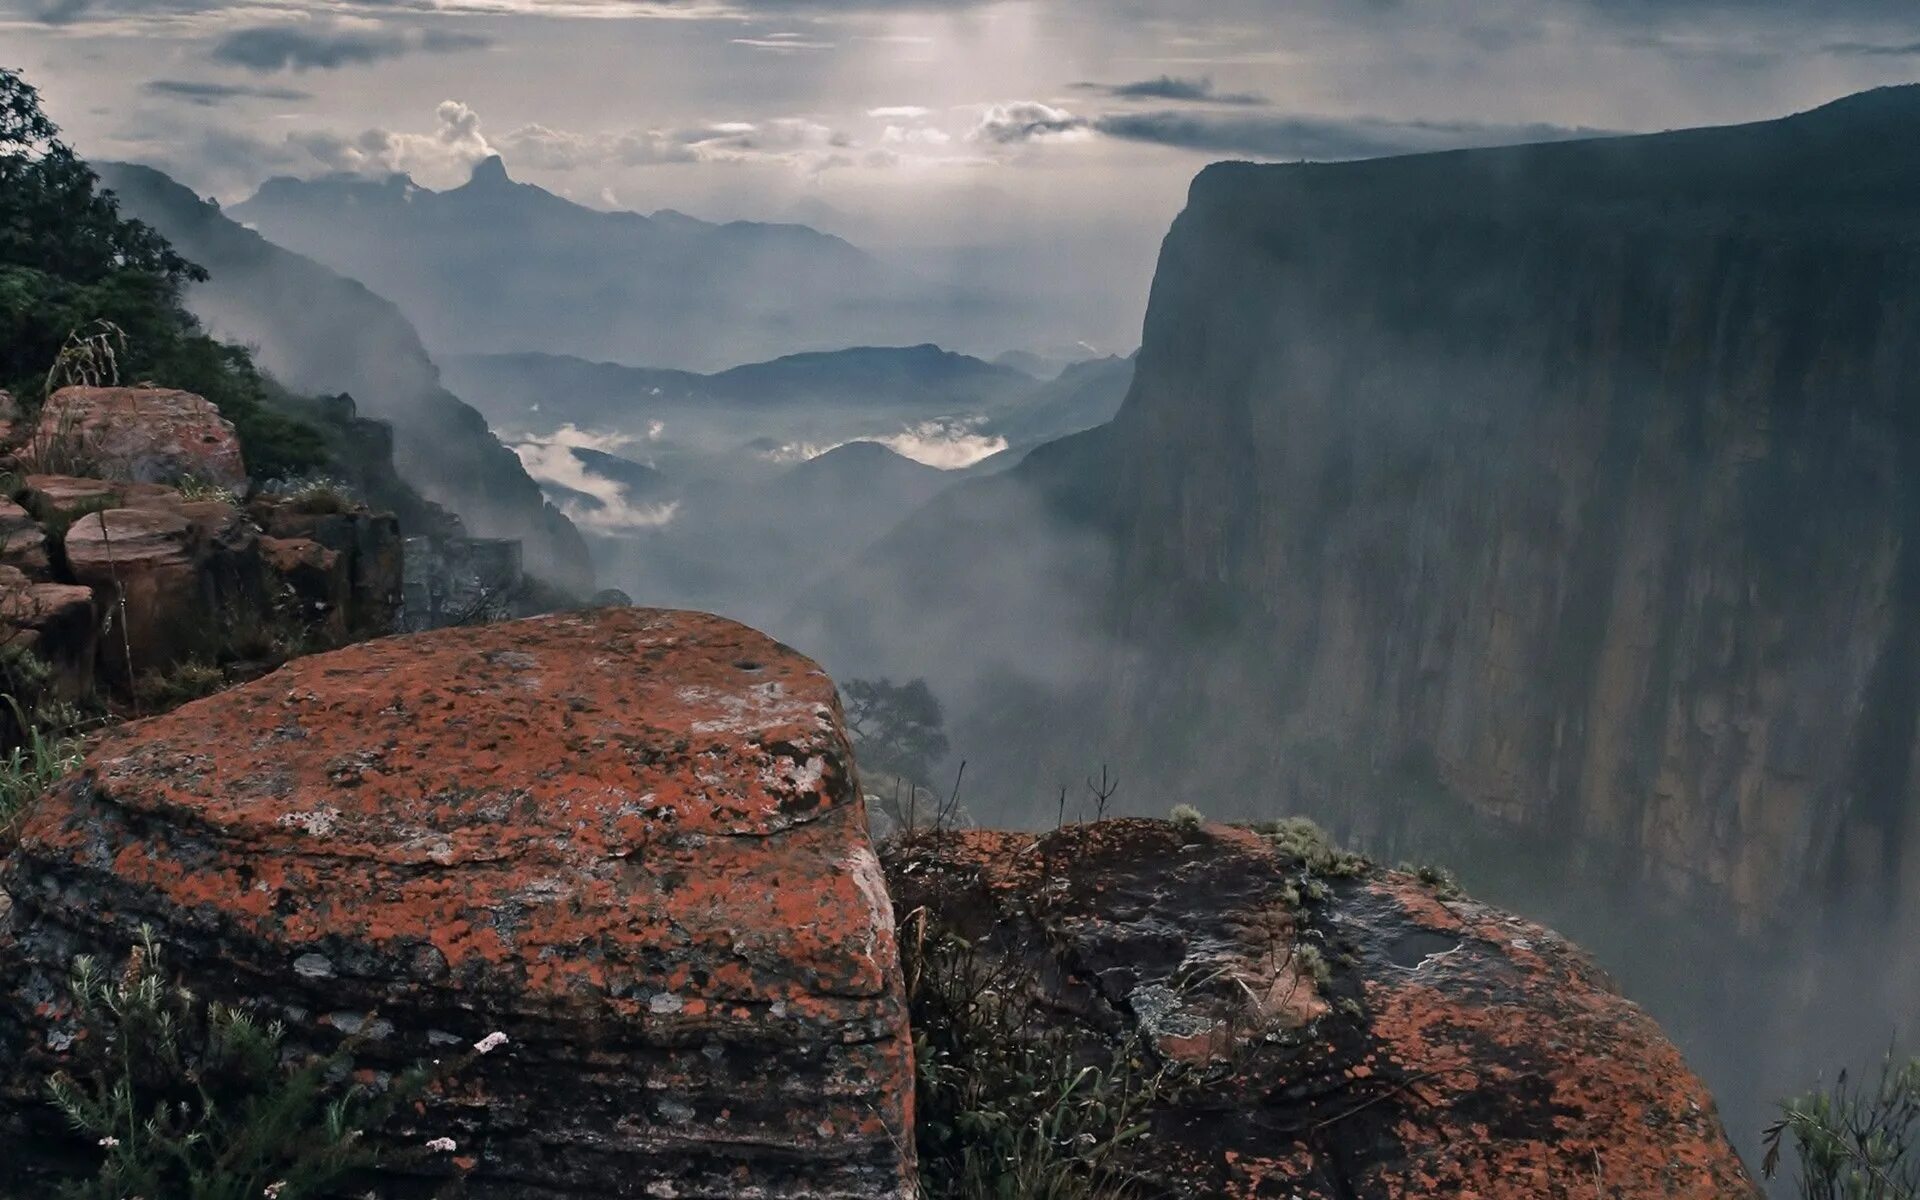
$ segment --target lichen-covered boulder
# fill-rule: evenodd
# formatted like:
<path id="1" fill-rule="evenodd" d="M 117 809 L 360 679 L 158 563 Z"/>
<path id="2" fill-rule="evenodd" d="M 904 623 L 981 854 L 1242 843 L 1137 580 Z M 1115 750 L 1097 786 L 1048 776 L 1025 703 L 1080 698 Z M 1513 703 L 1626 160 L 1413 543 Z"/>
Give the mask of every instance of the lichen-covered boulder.
<path id="1" fill-rule="evenodd" d="M 1580 951 L 1549 931 L 1398 872 L 1383 871 L 1311 844 L 1296 828 L 1275 837 L 1237 828 L 1129 820 L 1068 827 L 1046 836 L 979 831 L 914 836 L 889 848 L 885 867 L 910 939 L 953 933 L 995 965 L 997 987 L 1025 987 L 1036 1020 L 1066 1027 L 1092 1066 L 1144 1055 L 1143 1074 L 1167 1080 L 1140 1119 L 1148 1128 L 1106 1160 L 1139 1196 L 1334 1200 L 1478 1197 L 1482 1200 L 1566 1198 L 1753 1200 L 1757 1193 L 1725 1136 L 1710 1095 L 1648 1016 L 1618 994 Z"/>
<path id="2" fill-rule="evenodd" d="M 510 1040 L 426 1108 L 418 1132 L 453 1136 L 471 1165 L 466 1194 L 479 1197 L 904 1197 L 912 1194 L 911 1059 L 889 901 L 870 843 L 833 685 L 813 663 L 762 635 L 717 617 L 627 608 L 389 639 L 301 660 L 259 681 L 105 735 L 78 776 L 38 803 L 0 877 L 14 907 L 0 923 L 0 1060 L 27 1064 L 0 1080 L 0 1142 L 38 1154 L 61 1136 L 34 1085 L 61 1057 L 60 981 L 74 953 L 126 948 L 142 921 L 156 925 L 170 959 L 202 993 L 287 1021 L 294 1045 L 326 1045 L 376 1011 L 380 1022 L 358 1059 L 370 1079 L 500 1030 Z M 393 1174 L 380 1183 L 382 1197 L 433 1194 L 436 1181 Z M 0 1169 L 31 1173 L 32 1155 Z"/>
<path id="3" fill-rule="evenodd" d="M 234 426 L 205 398 L 184 391 L 146 387 L 67 387 L 55 392 L 43 405 L 32 448 L 44 469 L 140 483 L 173 483 L 188 478 L 228 488 L 242 488 L 248 478 Z"/>

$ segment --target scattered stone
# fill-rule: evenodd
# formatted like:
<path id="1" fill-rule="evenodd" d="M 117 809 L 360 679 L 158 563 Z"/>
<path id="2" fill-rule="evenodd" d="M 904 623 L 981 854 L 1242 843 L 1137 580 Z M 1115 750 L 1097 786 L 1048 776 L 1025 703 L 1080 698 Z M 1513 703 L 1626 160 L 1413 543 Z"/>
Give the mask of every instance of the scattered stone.
<path id="1" fill-rule="evenodd" d="M 231 489 L 243 489 L 248 479 L 235 430 L 212 403 L 195 394 L 169 389 L 68 387 L 55 392 L 43 406 L 32 449 L 43 469 L 79 474 L 97 474 L 112 480 L 145 483 L 175 483 L 188 478 Z"/>
<path id="2" fill-rule="evenodd" d="M 377 1013 L 385 1025 L 359 1058 L 369 1078 L 445 1054 L 449 1034 L 469 1045 L 505 1036 L 411 1132 L 452 1137 L 472 1163 L 465 1194 L 476 1197 L 910 1197 L 914 1192 L 910 1114 L 914 1082 L 891 910 L 866 829 L 833 684 L 810 661 L 754 632 L 716 617 L 621 608 L 377 641 L 298 661 L 258 681 L 105 735 L 79 774 L 38 804 L 0 878 L 15 907 L 0 927 L 0 1060 L 24 1064 L 0 1081 L 0 1142 L 24 1150 L 0 1170 L 35 1177 L 71 1138 L 36 1093 L 69 1025 L 57 997 L 74 953 L 123 954 L 143 922 L 156 926 L 171 962 L 201 994 L 286 1021 L 293 1046 L 334 1045 L 342 1017 Z M 156 542 L 150 561 L 172 565 L 179 525 L 140 526 L 117 511 L 105 523 Z M 377 1183 L 381 1196 L 429 1196 L 439 1185 L 412 1166 Z"/>

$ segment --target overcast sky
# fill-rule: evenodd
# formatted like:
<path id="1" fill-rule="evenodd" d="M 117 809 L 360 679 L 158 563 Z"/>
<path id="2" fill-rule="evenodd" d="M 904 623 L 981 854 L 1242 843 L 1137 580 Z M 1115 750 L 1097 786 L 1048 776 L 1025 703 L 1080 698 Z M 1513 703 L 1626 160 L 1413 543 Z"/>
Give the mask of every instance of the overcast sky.
<path id="1" fill-rule="evenodd" d="M 1647 130 L 1777 116 L 1863 88 L 1920 78 L 1920 5 L 1911 0 L 968 0 L 276 0 L 0 0 L 0 63 L 25 69 L 82 153 L 159 164 L 202 192 L 239 200 L 268 175 L 405 171 L 432 187 L 460 182 L 475 159 L 497 151 L 514 175 L 596 207 L 685 209 L 701 216 L 805 219 L 868 244 L 987 274 L 1025 267 L 1059 288 L 1076 273 L 1115 310 L 1089 328 L 1121 342 L 1136 324 L 1157 241 L 1199 166 L 1218 158 L 1339 158 L 1604 130 Z"/>

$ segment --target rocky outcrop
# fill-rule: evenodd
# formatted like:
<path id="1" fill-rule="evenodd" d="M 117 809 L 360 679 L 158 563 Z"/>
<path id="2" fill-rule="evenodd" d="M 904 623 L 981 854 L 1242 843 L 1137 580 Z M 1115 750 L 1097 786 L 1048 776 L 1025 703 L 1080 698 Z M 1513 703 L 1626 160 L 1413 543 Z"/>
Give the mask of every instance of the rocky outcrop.
<path id="1" fill-rule="evenodd" d="M 22 1153 L 0 1161 L 0 1181 L 50 1164 L 64 1137 L 35 1092 L 64 1045 L 60 983 L 75 952 L 122 954 L 143 921 L 157 927 L 171 962 L 204 994 L 286 1022 L 296 1046 L 330 1045 L 376 1011 L 381 1023 L 358 1061 L 369 1079 L 500 1030 L 510 1041 L 429 1105 L 414 1134 L 454 1136 L 471 1164 L 465 1193 L 477 1197 L 905 1197 L 912 1194 L 911 1063 L 888 898 L 870 845 L 832 682 L 797 653 L 718 617 L 625 609 L 388 639 L 305 659 L 254 683 L 104 736 L 78 775 L 38 804 L 0 878 L 13 906 L 0 925 L 0 1061 L 23 1065 L 0 1080 L 0 1137 Z M 380 1181 L 382 1196 L 430 1195 L 441 1181 L 398 1175 Z"/>
<path id="2" fill-rule="evenodd" d="M 208 400 L 188 392 L 150 387 L 67 387 L 52 394 L 42 406 L 30 453 L 46 468 L 133 482 L 172 484 L 189 478 L 214 487 L 244 488 L 248 477 L 234 428 Z"/>
<path id="3" fill-rule="evenodd" d="M 1400 873 L 1376 870 L 1309 844 L 1301 854 L 1298 828 L 1270 837 L 1242 828 L 1121 820 L 1066 827 L 1046 836 L 982 831 L 917 836 L 891 846 L 885 864 L 906 939 L 956 936 L 988 959 L 987 978 L 1024 981 L 1033 1019 L 1074 1032 L 1090 1067 L 1138 1056 L 1178 1071 L 1136 1119 L 1146 1127 L 1106 1161 L 1132 1194 L 1174 1198 L 1480 1197 L 1489 1200 L 1605 1195 L 1620 1200 L 1749 1200 L 1758 1195 L 1726 1139 L 1708 1092 L 1646 1015 L 1621 997 L 1583 954 L 1551 932 Z"/>
<path id="4" fill-rule="evenodd" d="M 0 502 L 0 599 L 0 644 L 8 655 L 28 654 L 51 670 L 52 690 L 64 701 L 94 698 L 94 678 L 121 701 L 184 663 L 256 675 L 294 652 L 393 631 L 401 602 L 402 546 L 396 518 L 370 512 L 336 488 L 312 486 L 257 495 L 244 509 L 229 485 L 246 486 L 231 428 L 197 395 L 151 388 L 67 388 L 48 401 L 35 432 L 1 451 L 13 461 L 10 490 Z M 37 671 L 8 657 L 6 668 L 16 699 L 31 708 Z M 95 477 L 28 472 L 51 462 L 96 471 Z M 102 624 L 113 627 L 106 654 L 97 652 Z"/>

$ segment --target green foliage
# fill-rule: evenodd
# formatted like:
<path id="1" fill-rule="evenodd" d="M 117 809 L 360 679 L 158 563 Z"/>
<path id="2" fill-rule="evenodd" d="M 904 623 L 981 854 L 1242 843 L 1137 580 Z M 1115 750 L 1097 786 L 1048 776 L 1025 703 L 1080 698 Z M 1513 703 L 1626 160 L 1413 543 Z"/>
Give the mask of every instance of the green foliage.
<path id="1" fill-rule="evenodd" d="M 1399 869 L 1416 877 L 1421 883 L 1429 888 L 1441 899 L 1456 899 L 1462 896 L 1463 892 L 1453 874 L 1445 868 L 1429 864 L 1414 864 L 1402 863 Z"/>
<path id="2" fill-rule="evenodd" d="M 298 481 L 295 485 L 281 493 L 286 497 L 287 506 L 295 512 L 313 515 L 339 514 L 353 511 L 360 503 L 349 486 L 331 478 L 322 476 Z"/>
<path id="3" fill-rule="evenodd" d="M 1291 817 L 1252 826 L 1256 831 L 1267 837 L 1280 852 L 1301 862 L 1309 874 L 1330 878 L 1354 878 L 1366 873 L 1372 865 L 1363 856 L 1339 849 L 1316 823 L 1306 817 Z"/>
<path id="4" fill-rule="evenodd" d="M 914 785 L 930 786 L 933 766 L 948 753 L 949 744 L 944 732 L 944 710 L 923 678 L 897 685 L 883 677 L 877 680 L 853 679 L 842 690 L 846 721 L 862 768 L 899 777 Z"/>
<path id="5" fill-rule="evenodd" d="M 166 976 L 158 944 L 145 932 L 119 976 L 109 976 L 92 958 L 76 958 L 69 987 L 82 1034 L 74 1041 L 75 1066 L 48 1081 L 48 1096 L 77 1131 L 104 1151 L 96 1177 L 66 1189 L 71 1200 L 119 1200 L 131 1196 L 193 1200 L 297 1200 L 324 1195 L 383 1157 L 365 1136 L 424 1091 L 434 1076 L 418 1069 L 399 1075 L 378 1093 L 353 1080 L 354 1038 L 329 1055 L 304 1056 L 291 1052 L 280 1023 L 261 1023 L 241 1010 L 201 1000 Z M 447 1071 L 471 1061 L 471 1055 L 455 1061 Z"/>
<path id="6" fill-rule="evenodd" d="M 1042 1018 L 1029 993 L 1038 985 L 1027 966 L 996 961 L 956 934 L 930 926 L 924 909 L 909 917 L 903 947 L 917 1074 L 916 1133 L 923 1194 L 930 1200 L 1108 1200 L 1130 1194 L 1115 1170 L 1116 1152 L 1148 1134 L 1142 1115 L 1173 1083 L 1167 1069 L 1148 1067 L 1147 1048 L 1131 1043 L 1101 1052 L 1089 1052 L 1068 1026 Z"/>
<path id="7" fill-rule="evenodd" d="M 113 327 L 116 375 L 121 382 L 149 381 L 202 394 L 234 423 L 251 471 L 262 479 L 303 472 L 323 462 L 325 446 L 318 431 L 269 407 L 266 385 L 246 350 L 210 339 L 180 304 L 180 287 L 206 274 L 180 256 L 151 228 L 121 216 L 111 192 L 98 191 L 96 174 L 57 139 L 57 129 L 40 109 L 37 93 L 18 74 L 0 68 L 0 384 L 31 409 L 44 399 L 48 385 L 64 381 L 58 365 L 71 358 L 75 333 L 82 338 Z"/>
<path id="8" fill-rule="evenodd" d="M 1205 818 L 1197 808 L 1189 804 L 1184 803 L 1176 805 L 1171 811 L 1170 818 L 1174 825 L 1185 831 L 1197 831 L 1204 823 Z"/>
<path id="9" fill-rule="evenodd" d="M 12 834 L 27 805 L 80 765 L 83 756 L 81 740 L 70 733 L 68 719 L 51 719 L 43 706 L 30 709 L 17 698 L 17 692 L 10 692 L 4 697 L 15 724 L 13 743 L 4 758 L 0 758 L 0 852 L 12 839 Z M 24 675 L 36 665 L 43 676 L 45 669 L 30 652 L 15 650 L 5 654 L 4 672 L 10 683 L 18 687 L 17 674 Z"/>
<path id="10" fill-rule="evenodd" d="M 1781 1106 L 1783 1115 L 1765 1133 L 1764 1173 L 1770 1180 L 1778 1174 L 1785 1146 L 1791 1143 L 1798 1161 L 1798 1194 L 1806 1200 L 1920 1200 L 1920 1059 L 1899 1065 L 1889 1056 L 1874 1087 L 1852 1085 L 1844 1070 L 1831 1088 L 1789 1100 Z"/>

